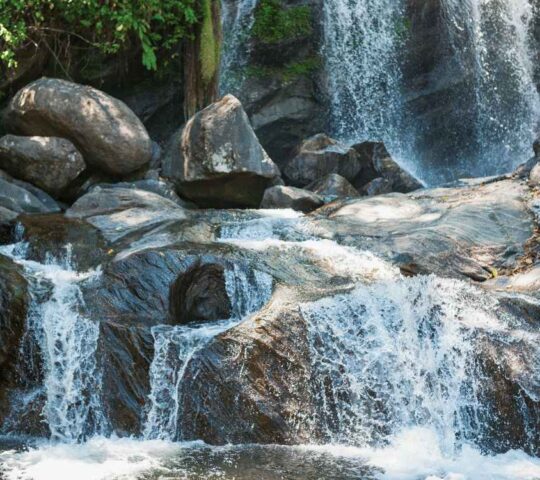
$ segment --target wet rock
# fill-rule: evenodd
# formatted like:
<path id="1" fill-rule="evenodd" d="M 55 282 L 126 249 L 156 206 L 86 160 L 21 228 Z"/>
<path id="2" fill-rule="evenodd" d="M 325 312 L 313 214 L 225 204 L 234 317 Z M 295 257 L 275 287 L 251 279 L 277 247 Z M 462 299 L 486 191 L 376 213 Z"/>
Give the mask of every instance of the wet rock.
<path id="1" fill-rule="evenodd" d="M 10 390 L 17 385 L 19 378 L 18 366 L 20 342 L 23 336 L 29 300 L 26 281 L 21 268 L 5 257 L 0 255 L 0 426 L 8 413 Z"/>
<path id="2" fill-rule="evenodd" d="M 312 183 L 305 188 L 323 197 L 327 202 L 339 198 L 356 197 L 360 196 L 359 192 L 355 189 L 349 181 L 343 177 L 337 174 L 330 174 Z"/>
<path id="3" fill-rule="evenodd" d="M 532 215 L 524 201 L 527 187 L 515 180 L 502 180 L 491 183 L 459 188 L 444 188 L 418 191 L 407 195 L 395 193 L 362 199 L 339 201 L 317 210 L 317 226 L 331 233 L 331 237 L 346 244 L 369 250 L 385 257 L 395 259 L 397 263 L 414 264 L 416 271 L 433 273 L 448 277 L 467 277 L 484 282 L 492 277 L 491 269 L 502 270 L 516 268 L 516 259 L 508 258 L 507 251 L 511 247 L 520 252 L 533 234 L 535 226 Z"/>
<path id="4" fill-rule="evenodd" d="M 363 171 L 361 176 L 357 177 L 353 183 L 355 187 L 360 188 L 375 179 L 381 177 L 389 183 L 393 192 L 408 193 L 423 187 L 421 183 L 394 161 L 383 144 L 374 142 L 366 142 L 352 146 L 359 155 L 363 164 L 368 166 Z"/>
<path id="5" fill-rule="evenodd" d="M 298 188 L 283 186 L 274 186 L 265 191 L 260 207 L 264 209 L 272 209 L 289 208 L 308 213 L 318 208 L 325 203 L 322 197 L 312 192 Z"/>
<path id="6" fill-rule="evenodd" d="M 170 287 L 170 311 L 173 323 L 186 324 L 192 322 L 199 323 L 227 319 L 231 317 L 231 306 L 226 289 L 224 269 L 222 265 L 214 264 L 202 264 L 197 263 L 179 276 Z"/>
<path id="7" fill-rule="evenodd" d="M 283 172 L 286 179 L 293 185 L 299 187 L 304 187 L 330 174 L 338 174 L 355 184 L 354 181 L 362 171 L 364 167 L 362 160 L 354 149 L 341 144 L 324 134 L 318 134 L 304 141 L 300 147 L 297 155 L 288 163 Z"/>
<path id="8" fill-rule="evenodd" d="M 67 259 L 73 267 L 82 272 L 98 266 L 103 260 L 107 258 L 108 244 L 97 229 L 85 221 L 75 218 L 69 218 L 61 214 L 29 215 L 23 214 L 17 218 L 17 223 L 21 228 L 22 238 L 27 244 L 26 258 L 43 263 L 50 257 L 60 260 Z"/>
<path id="9" fill-rule="evenodd" d="M 304 420 L 315 417 L 309 383 L 311 370 L 306 324 L 298 309 L 285 300 L 294 298 L 290 291 L 277 292 L 268 307 L 240 325 L 218 336 L 207 346 L 196 354 L 187 367 L 183 392 L 182 411 L 186 413 L 179 420 L 183 439 L 201 439 L 211 444 L 244 443 L 288 444 L 306 443 L 316 437 L 309 423 Z"/>
<path id="10" fill-rule="evenodd" d="M 129 234 L 154 227 L 165 222 L 183 220 L 187 218 L 185 211 L 174 202 L 154 193 L 142 190 L 126 188 L 106 188 L 96 187 L 89 193 L 80 198 L 66 212 L 66 216 L 70 218 L 81 218 L 98 228 L 107 240 L 114 242 Z"/>
<path id="11" fill-rule="evenodd" d="M 49 78 L 42 78 L 26 86 L 15 95 L 6 109 L 4 121 L 9 130 L 17 134 L 60 137 L 70 140 L 82 154 L 87 165 L 92 168 L 102 170 L 113 175 L 124 175 L 135 171 L 147 164 L 151 157 L 151 141 L 142 123 L 124 103 L 96 89 L 66 81 Z"/>
<path id="12" fill-rule="evenodd" d="M 0 139 L 0 167 L 15 177 L 30 182 L 53 196 L 57 196 L 76 179 L 86 166 L 81 155 L 71 142 L 62 138 L 52 137 L 23 137 L 11 135 L 6 135 Z"/>
<path id="13" fill-rule="evenodd" d="M 279 170 L 260 145 L 240 103 L 234 96 L 228 95 L 206 108 L 190 119 L 182 133 L 180 142 L 171 142 L 176 151 L 168 152 L 167 157 L 174 159 L 171 164 L 180 168 L 172 173 L 171 177 L 175 184 L 178 192 L 184 197 L 203 207 L 219 208 L 236 207 L 258 207 L 264 191 L 275 177 L 279 176 Z M 171 175 L 170 169 L 163 168 L 166 174 Z"/>

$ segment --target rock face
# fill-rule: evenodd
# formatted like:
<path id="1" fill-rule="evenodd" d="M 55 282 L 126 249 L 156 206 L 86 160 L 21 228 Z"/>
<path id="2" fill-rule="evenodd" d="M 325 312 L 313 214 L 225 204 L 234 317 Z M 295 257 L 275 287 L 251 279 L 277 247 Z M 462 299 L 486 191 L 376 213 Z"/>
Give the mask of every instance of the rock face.
<path id="1" fill-rule="evenodd" d="M 59 196 L 84 170 L 86 166 L 82 156 L 71 142 L 62 138 L 52 137 L 23 137 L 11 135 L 6 135 L 0 139 L 0 167 L 15 177 L 26 181 L 37 186 L 53 196 Z"/>
<path id="2" fill-rule="evenodd" d="M 118 176 L 131 173 L 147 164 L 151 157 L 151 141 L 142 123 L 124 103 L 96 89 L 57 79 L 43 78 L 26 86 L 15 95 L 6 109 L 4 121 L 9 130 L 19 134 L 60 137 L 70 140 L 82 154 L 88 166 Z"/>
<path id="3" fill-rule="evenodd" d="M 322 197 L 309 191 L 294 187 L 280 186 L 276 186 L 270 188 L 265 191 L 261 204 L 261 208 L 268 209 L 275 209 L 290 208 L 307 213 L 308 213 L 318 208 L 324 204 L 324 201 Z"/>
<path id="4" fill-rule="evenodd" d="M 299 149 L 299 153 L 288 163 L 283 172 L 285 177 L 293 186 L 304 187 L 330 174 L 338 174 L 355 184 L 355 180 L 361 173 L 364 167 L 362 161 L 355 150 L 337 142 L 324 134 L 319 134 L 304 141 Z"/>
<path id="5" fill-rule="evenodd" d="M 231 95 L 227 95 L 221 100 L 209 106 L 190 119 L 183 131 L 180 144 L 180 150 L 172 153 L 181 157 L 175 164 L 182 166 L 175 173 L 173 179 L 180 194 L 202 207 L 258 207 L 264 191 L 279 174 L 279 170 L 260 145 L 257 138 L 239 101 Z"/>
<path id="6" fill-rule="evenodd" d="M 349 181 L 343 177 L 337 174 L 330 174 L 310 184 L 306 188 L 323 197 L 327 202 L 338 198 L 355 197 L 360 196 L 359 192 L 355 189 Z"/>

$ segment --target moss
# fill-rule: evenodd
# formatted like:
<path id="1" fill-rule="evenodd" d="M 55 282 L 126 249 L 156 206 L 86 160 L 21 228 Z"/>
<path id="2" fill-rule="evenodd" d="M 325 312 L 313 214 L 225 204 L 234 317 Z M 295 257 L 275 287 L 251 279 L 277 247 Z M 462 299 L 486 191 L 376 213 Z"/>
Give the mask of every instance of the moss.
<path id="1" fill-rule="evenodd" d="M 313 56 L 302 61 L 289 63 L 282 67 L 250 66 L 245 72 L 248 77 L 269 77 L 271 76 L 278 77 L 285 82 L 291 82 L 302 76 L 306 76 L 317 70 L 321 65 L 321 60 L 318 56 Z"/>
<path id="2" fill-rule="evenodd" d="M 209 84 L 215 77 L 219 64 L 220 46 L 218 40 L 216 39 L 213 21 L 212 6 L 212 0 L 202 0 L 202 8 L 203 16 L 201 28 L 200 51 L 200 56 L 201 76 L 204 84 Z"/>
<path id="3" fill-rule="evenodd" d="M 312 30 L 312 15 L 310 6 L 299 6 L 288 8 L 284 6 L 282 0 L 261 0 L 255 12 L 255 20 L 252 29 L 252 34 L 254 38 L 266 43 L 278 43 L 284 40 L 297 38 L 311 34 Z"/>

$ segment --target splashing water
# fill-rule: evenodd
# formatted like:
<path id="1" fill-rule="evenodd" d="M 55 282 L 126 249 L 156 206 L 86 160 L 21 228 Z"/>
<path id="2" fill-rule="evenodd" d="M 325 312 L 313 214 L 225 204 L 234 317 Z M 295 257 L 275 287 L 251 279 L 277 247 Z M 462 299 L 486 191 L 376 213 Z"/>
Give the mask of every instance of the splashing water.
<path id="1" fill-rule="evenodd" d="M 408 429 L 423 428 L 435 433 L 442 455 L 452 456 L 461 448 L 463 439 L 474 440 L 482 436 L 476 419 L 484 414 L 480 393 L 484 376 L 475 362 L 481 339 L 488 335 L 519 338 L 526 343 L 532 353 L 526 364 L 540 366 L 539 334 L 517 329 L 495 314 L 496 301 L 465 283 L 431 276 L 405 279 L 359 287 L 349 293 L 303 305 L 301 310 L 309 321 L 310 338 L 314 371 L 314 386 L 320 405 L 319 423 L 329 442 L 369 447 L 381 447 L 391 438 Z"/>
<path id="2" fill-rule="evenodd" d="M 232 269 L 225 270 L 225 278 L 226 290 L 232 306 L 232 313 L 230 319 L 208 325 L 186 326 L 170 326 L 160 325 L 152 328 L 155 353 L 150 369 L 151 392 L 149 397 L 150 405 L 144 429 L 144 438 L 149 439 L 176 440 L 182 438 L 182 433 L 179 429 L 179 422 L 181 418 L 182 390 L 182 383 L 186 369 L 192 357 L 205 345 L 221 333 L 235 326 L 245 317 L 261 309 L 271 296 L 273 280 L 271 276 L 263 272 L 247 270 L 235 264 Z"/>
<path id="3" fill-rule="evenodd" d="M 84 303 L 80 287 L 82 283 L 91 281 L 100 275 L 100 271 L 77 272 L 72 269 L 71 246 L 66 247 L 65 258 L 57 259 L 49 257 L 42 263 L 23 259 L 26 252 L 24 245 L 20 244 L 14 248 L 4 249 L 3 253 L 14 253 L 13 259 L 23 266 L 31 283 L 33 292 L 47 291 L 46 295 L 36 294 L 32 295 L 33 300 L 27 320 L 26 336 L 31 335 L 29 342 L 35 342 L 40 350 L 45 372 L 44 385 L 46 401 L 43 413 L 51 433 L 52 439 L 68 442 L 80 441 L 93 434 L 105 433 L 107 425 L 101 406 L 101 374 L 96 357 L 99 334 L 99 324 L 81 315 L 80 310 Z"/>

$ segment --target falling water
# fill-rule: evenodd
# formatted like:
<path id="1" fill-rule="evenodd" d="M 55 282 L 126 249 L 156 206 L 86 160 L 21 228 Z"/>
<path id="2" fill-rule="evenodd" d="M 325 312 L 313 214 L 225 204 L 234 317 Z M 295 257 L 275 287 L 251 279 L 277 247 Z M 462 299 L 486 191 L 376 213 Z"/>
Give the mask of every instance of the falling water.
<path id="1" fill-rule="evenodd" d="M 68 244 L 65 257 L 60 259 L 48 258 L 42 263 L 24 259 L 25 251 L 24 244 L 15 244 L 14 248 L 10 248 L 13 258 L 24 267 L 33 290 L 33 300 L 27 320 L 26 334 L 30 343 L 36 344 L 40 351 L 44 369 L 44 388 L 46 399 L 43 413 L 53 439 L 69 442 L 84 440 L 88 435 L 104 433 L 106 429 L 106 421 L 102 412 L 101 387 L 101 374 L 96 357 L 99 333 L 99 324 L 81 315 L 80 310 L 84 302 L 80 287 L 82 283 L 90 282 L 100 275 L 99 271 L 78 272 L 73 269 L 71 258 L 71 248 Z M 10 253 L 7 248 L 2 253 Z"/>
<path id="2" fill-rule="evenodd" d="M 150 404 L 144 430 L 144 438 L 151 439 L 177 440 L 183 436 L 178 427 L 181 416 L 182 390 L 185 371 L 193 355 L 219 334 L 235 326 L 246 316 L 259 310 L 271 298 L 273 278 L 266 273 L 246 269 L 236 264 L 225 272 L 226 290 L 232 306 L 231 318 L 208 325 L 182 326 L 157 326 L 152 329 L 155 353 L 150 369 L 151 392 L 149 398 Z"/>
<path id="3" fill-rule="evenodd" d="M 530 157 L 540 106 L 540 102 L 533 76 L 533 55 L 530 45 L 533 16 L 529 0 L 444 0 L 441 4 L 441 18 L 444 25 L 438 26 L 440 49 L 452 51 L 458 62 L 458 72 L 442 72 L 448 77 L 466 78 L 462 91 L 453 94 L 445 100 L 460 110 L 451 121 L 462 127 L 463 122 L 471 122 L 458 138 L 452 138 L 453 125 L 444 126 L 448 131 L 431 134 L 432 122 L 447 122 L 447 118 L 423 117 L 425 112 L 411 111 L 407 102 L 402 66 L 408 61 L 407 43 L 412 33 L 405 0 L 331 0 L 324 3 L 324 49 L 331 103 L 331 127 L 335 136 L 347 142 L 383 140 L 395 158 L 422 179 L 435 184 L 453 179 L 457 175 L 490 175 L 510 170 Z M 464 97 L 473 99 L 464 107 L 460 103 Z M 442 101 L 446 92 L 440 92 L 438 101 Z M 444 154 L 452 158 L 435 158 Z M 439 48 L 434 40 L 433 49 Z M 451 84 L 452 78 L 445 78 Z"/>
<path id="4" fill-rule="evenodd" d="M 478 440 L 481 426 L 476 420 L 486 414 L 480 395 L 482 383 L 486 381 L 475 360 L 483 339 L 489 334 L 508 341 L 526 341 L 528 357 L 525 365 L 540 367 L 539 335 L 506 320 L 495 313 L 497 302 L 492 298 L 463 282 L 430 276 L 405 279 L 359 287 L 352 292 L 301 306 L 309 324 L 314 370 L 314 384 L 320 403 L 320 415 L 317 420 L 331 443 L 354 445 L 362 447 L 381 447 L 388 440 L 404 431 L 421 428 L 434 432 L 437 443 L 446 455 L 454 455 L 461 439 Z"/>
<path id="5" fill-rule="evenodd" d="M 258 0 L 222 0 L 222 8 L 223 48 L 221 60 L 220 83 L 220 93 L 224 95 L 229 93 L 238 94 L 237 90 L 240 86 L 245 74 L 245 68 L 248 62 L 249 49 L 248 42 L 250 31 L 254 21 L 254 17 L 253 13 Z"/>

